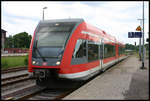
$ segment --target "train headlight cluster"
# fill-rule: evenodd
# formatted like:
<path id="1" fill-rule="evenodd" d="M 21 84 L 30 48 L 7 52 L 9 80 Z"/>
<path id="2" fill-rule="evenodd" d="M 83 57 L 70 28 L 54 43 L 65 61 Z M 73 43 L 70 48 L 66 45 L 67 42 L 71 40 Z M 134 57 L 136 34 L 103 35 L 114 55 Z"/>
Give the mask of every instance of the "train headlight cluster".
<path id="1" fill-rule="evenodd" d="M 58 61 L 57 60 L 56 65 L 59 65 L 60 63 L 60 61 Z"/>
<path id="2" fill-rule="evenodd" d="M 35 64 L 38 65 L 40 63 L 37 61 L 32 61 L 32 64 L 35 65 Z"/>

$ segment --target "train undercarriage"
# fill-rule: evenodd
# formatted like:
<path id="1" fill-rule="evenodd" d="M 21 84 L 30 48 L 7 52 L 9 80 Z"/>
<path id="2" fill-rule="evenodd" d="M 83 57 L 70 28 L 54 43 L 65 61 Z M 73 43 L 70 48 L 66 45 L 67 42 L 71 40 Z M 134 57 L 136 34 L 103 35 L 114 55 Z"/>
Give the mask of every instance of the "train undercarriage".
<path id="1" fill-rule="evenodd" d="M 70 80 L 62 78 L 60 78 L 58 77 L 58 73 L 59 69 L 51 69 L 53 68 L 49 69 L 37 69 L 39 68 L 35 69 L 34 68 L 33 77 L 36 81 L 36 83 L 38 86 L 50 88 L 70 88 L 77 87 L 73 85 L 77 85 L 83 83 L 83 81 L 78 82 L 80 81 L 78 81 Z"/>

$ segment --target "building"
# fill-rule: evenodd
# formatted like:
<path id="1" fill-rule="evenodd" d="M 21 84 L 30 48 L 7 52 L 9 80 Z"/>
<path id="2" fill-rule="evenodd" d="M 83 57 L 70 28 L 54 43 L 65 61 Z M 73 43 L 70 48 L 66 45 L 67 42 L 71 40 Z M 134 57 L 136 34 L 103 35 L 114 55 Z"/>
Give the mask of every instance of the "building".
<path id="1" fill-rule="evenodd" d="M 4 49 L 5 53 L 28 53 L 29 49 L 25 48 L 27 49 L 17 48 L 6 48 Z"/>
<path id="2" fill-rule="evenodd" d="M 1 53 L 5 52 L 4 51 L 4 47 L 6 38 L 6 32 L 8 32 L 2 29 L 1 30 Z"/>

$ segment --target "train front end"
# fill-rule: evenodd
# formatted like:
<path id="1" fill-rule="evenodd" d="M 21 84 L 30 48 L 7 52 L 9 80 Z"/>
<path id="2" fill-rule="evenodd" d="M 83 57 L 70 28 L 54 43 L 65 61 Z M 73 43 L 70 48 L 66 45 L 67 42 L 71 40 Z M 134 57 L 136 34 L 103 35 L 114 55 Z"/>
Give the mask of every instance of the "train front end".
<path id="1" fill-rule="evenodd" d="M 63 54 L 65 50 L 65 47 L 69 38 L 74 30 L 77 24 L 75 21 L 65 20 L 46 20 L 44 21 L 40 21 L 34 33 L 33 37 L 31 41 L 29 53 L 28 68 L 28 70 L 32 76 L 36 78 L 36 82 L 39 86 L 40 85 L 44 82 L 46 83 L 48 81 L 52 79 L 57 79 L 58 77 L 58 73 L 61 68 L 60 64 L 63 57 Z"/>

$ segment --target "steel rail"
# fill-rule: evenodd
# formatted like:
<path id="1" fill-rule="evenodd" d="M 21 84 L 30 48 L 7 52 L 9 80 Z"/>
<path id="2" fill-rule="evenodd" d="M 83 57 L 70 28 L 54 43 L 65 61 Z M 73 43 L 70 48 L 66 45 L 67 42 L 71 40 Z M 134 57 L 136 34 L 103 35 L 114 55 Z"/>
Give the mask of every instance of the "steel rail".
<path id="1" fill-rule="evenodd" d="M 28 76 L 24 75 L 24 76 L 10 80 L 6 80 L 1 82 L 1 85 L 2 87 L 14 84 L 16 83 L 25 81 L 30 79 Z"/>
<path id="2" fill-rule="evenodd" d="M 13 67 L 15 68 L 11 68 L 4 70 L 1 71 L 1 74 L 13 72 L 24 70 L 28 69 L 26 68 L 28 67 Z"/>
<path id="3" fill-rule="evenodd" d="M 19 75 L 9 77 L 1 78 L 2 82 L 4 81 L 13 79 L 25 76 L 28 76 L 28 73 L 23 74 Z"/>
<path id="4" fill-rule="evenodd" d="M 30 84 L 32 85 L 29 85 L 18 90 L 10 92 L 6 94 L 2 94 L 2 99 L 5 100 L 9 100 L 7 99 L 12 100 L 18 100 L 30 95 L 41 91 L 46 88 L 42 87 L 40 87 L 34 84 Z"/>

